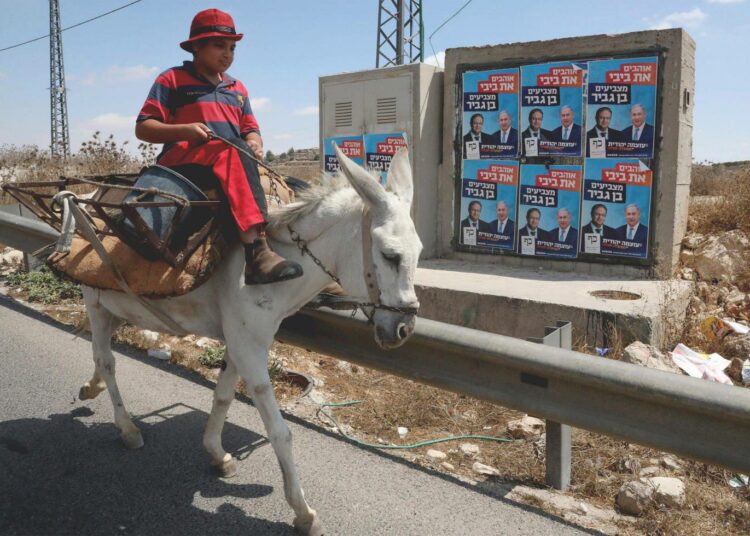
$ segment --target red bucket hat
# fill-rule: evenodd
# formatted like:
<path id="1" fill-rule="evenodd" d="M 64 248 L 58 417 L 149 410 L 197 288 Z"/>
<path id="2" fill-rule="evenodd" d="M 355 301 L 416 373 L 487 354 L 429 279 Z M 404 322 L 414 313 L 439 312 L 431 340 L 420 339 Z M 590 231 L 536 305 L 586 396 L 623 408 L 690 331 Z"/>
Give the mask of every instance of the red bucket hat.
<path id="1" fill-rule="evenodd" d="M 191 25 L 189 39 L 180 43 L 180 47 L 188 52 L 192 52 L 192 43 L 201 39 L 216 37 L 229 38 L 235 41 L 242 39 L 243 34 L 236 33 L 233 19 L 229 14 L 217 9 L 212 8 L 197 13 L 193 19 Z"/>

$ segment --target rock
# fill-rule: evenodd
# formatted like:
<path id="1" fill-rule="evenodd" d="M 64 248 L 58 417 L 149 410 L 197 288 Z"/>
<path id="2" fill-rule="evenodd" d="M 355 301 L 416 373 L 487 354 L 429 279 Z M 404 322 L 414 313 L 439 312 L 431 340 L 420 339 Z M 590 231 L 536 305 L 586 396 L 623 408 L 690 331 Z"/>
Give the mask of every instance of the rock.
<path id="1" fill-rule="evenodd" d="M 155 343 L 159 337 L 159 333 L 149 330 L 141 330 L 140 335 L 144 342 Z"/>
<path id="2" fill-rule="evenodd" d="M 663 353 L 653 346 L 643 343 L 639 341 L 635 341 L 624 349 L 623 354 L 622 361 L 654 369 L 677 373 L 681 374 L 680 369 Z"/>
<path id="3" fill-rule="evenodd" d="M 544 433 L 545 429 L 545 423 L 543 420 L 526 415 L 521 419 L 508 422 L 507 428 L 510 435 L 517 439 L 529 439 L 537 437 Z"/>
<path id="4" fill-rule="evenodd" d="M 746 294 L 741 291 L 736 287 L 732 287 L 729 291 L 724 300 L 724 304 L 736 305 L 744 302 L 746 298 Z"/>
<path id="5" fill-rule="evenodd" d="M 459 448 L 463 454 L 468 455 L 475 455 L 479 453 L 479 449 L 478 445 L 473 444 L 469 443 L 462 443 Z"/>
<path id="6" fill-rule="evenodd" d="M 336 364 L 336 368 L 339 370 L 349 374 L 353 373 L 352 372 L 352 365 L 349 363 L 345 361 L 338 361 Z"/>
<path id="7" fill-rule="evenodd" d="M 397 432 L 400 438 L 403 439 L 405 438 L 409 431 L 407 427 L 398 426 L 397 428 Z"/>
<path id="8" fill-rule="evenodd" d="M 724 340 L 724 350 L 726 353 L 722 352 L 723 355 L 746 356 L 750 355 L 750 335 L 729 335 Z"/>
<path id="9" fill-rule="evenodd" d="M 429 449 L 426 454 L 428 457 L 437 460 L 444 460 L 447 458 L 447 454 L 441 451 L 434 449 Z"/>
<path id="10" fill-rule="evenodd" d="M 704 235 L 697 233 L 690 233 L 686 234 L 682 241 L 682 244 L 684 247 L 692 250 L 697 248 L 705 239 Z"/>
<path id="11" fill-rule="evenodd" d="M 716 236 L 709 236 L 696 248 L 693 263 L 693 267 L 703 281 L 721 280 L 731 281 L 746 268 L 747 261 L 747 252 L 750 248 L 750 241 L 744 232 L 736 229 Z"/>
<path id="12" fill-rule="evenodd" d="M 20 267 L 23 263 L 23 252 L 9 247 L 6 247 L 0 254 L 0 266 L 12 268 Z"/>
<path id="13" fill-rule="evenodd" d="M 210 347 L 218 346 L 219 342 L 213 339 L 206 337 L 201 337 L 195 340 L 195 345 L 200 348 L 204 349 Z"/>
<path id="14" fill-rule="evenodd" d="M 618 492 L 616 499 L 616 503 L 622 513 L 629 515 L 640 515 L 650 502 L 655 489 L 650 485 L 641 481 L 632 481 L 623 484 Z"/>
<path id="15" fill-rule="evenodd" d="M 498 476 L 500 475 L 499 471 L 495 468 L 478 462 L 473 462 L 472 469 L 475 473 L 492 476 Z"/>
<path id="16" fill-rule="evenodd" d="M 674 456 L 668 455 L 661 458 L 660 461 L 661 466 L 669 470 L 674 471 L 678 471 L 682 469 L 682 467 L 678 460 Z"/>
<path id="17" fill-rule="evenodd" d="M 694 269 L 684 266 L 678 271 L 678 277 L 683 280 L 694 281 L 696 276 Z"/>
<path id="18" fill-rule="evenodd" d="M 630 473 L 634 475 L 638 474 L 641 468 L 641 463 L 639 459 L 632 456 L 628 456 L 628 457 L 621 459 L 613 465 L 613 469 L 619 472 L 624 473 Z"/>
<path id="19" fill-rule="evenodd" d="M 732 379 L 735 383 L 740 384 L 742 383 L 742 378 L 743 360 L 736 357 L 731 359 L 730 365 L 724 371 L 727 376 Z"/>
<path id="20" fill-rule="evenodd" d="M 680 253 L 680 261 L 684 266 L 688 267 L 692 266 L 695 259 L 695 254 L 693 250 L 683 249 Z"/>
<path id="21" fill-rule="evenodd" d="M 679 478 L 669 477 L 654 477 L 645 479 L 646 484 L 653 488 L 653 499 L 659 504 L 668 507 L 679 507 L 685 504 L 685 490 L 684 483 Z"/>
<path id="22" fill-rule="evenodd" d="M 160 348 L 158 349 L 149 349 L 147 353 L 149 357 L 152 357 L 157 359 L 166 361 L 171 358 L 171 351 L 168 349 L 164 349 Z"/>
<path id="23" fill-rule="evenodd" d="M 444 462 L 440 465 L 444 468 L 449 471 L 453 471 L 455 470 L 455 466 L 447 462 Z"/>
<path id="24" fill-rule="evenodd" d="M 568 521 L 603 534 L 613 535 L 622 533 L 622 529 L 618 527 L 618 523 L 633 523 L 631 519 L 620 515 L 612 509 L 604 509 L 582 501 L 559 491 L 553 490 L 531 488 L 526 486 L 515 486 L 505 497 L 511 500 L 541 507 L 549 511 L 559 512 L 562 517 Z"/>
<path id="25" fill-rule="evenodd" d="M 649 467 L 642 468 L 639 472 L 639 476 L 642 477 L 652 477 L 660 473 L 660 467 L 656 466 L 647 466 Z"/>

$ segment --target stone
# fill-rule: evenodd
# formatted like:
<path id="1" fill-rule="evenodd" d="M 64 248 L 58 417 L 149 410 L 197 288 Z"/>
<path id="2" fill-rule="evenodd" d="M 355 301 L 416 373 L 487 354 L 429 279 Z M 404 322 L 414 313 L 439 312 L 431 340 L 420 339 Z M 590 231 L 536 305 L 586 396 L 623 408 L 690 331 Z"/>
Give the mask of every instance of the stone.
<path id="1" fill-rule="evenodd" d="M 641 481 L 630 481 L 621 486 L 616 497 L 616 503 L 622 513 L 635 516 L 641 514 L 651 500 L 654 492 L 654 488 L 646 483 Z"/>
<path id="2" fill-rule="evenodd" d="M 536 438 L 545 432 L 545 423 L 543 420 L 526 415 L 521 419 L 508 422 L 507 427 L 508 432 L 513 438 L 520 439 L 527 439 Z"/>
<path id="3" fill-rule="evenodd" d="M 9 247 L 6 247 L 0 254 L 0 266 L 13 268 L 20 267 L 23 262 L 23 252 Z"/>
<path id="4" fill-rule="evenodd" d="M 444 462 L 440 464 L 443 468 L 449 471 L 453 471 L 455 470 L 455 466 L 447 462 Z"/>
<path id="5" fill-rule="evenodd" d="M 744 302 L 746 298 L 746 294 L 738 289 L 737 287 L 732 287 L 729 292 L 724 299 L 724 302 L 727 304 L 736 305 Z"/>
<path id="6" fill-rule="evenodd" d="M 149 330 L 141 330 L 140 335 L 144 342 L 153 343 L 157 341 L 159 337 L 159 333 Z"/>
<path id="7" fill-rule="evenodd" d="M 739 356 L 750 356 L 750 335 L 729 335 L 724 340 L 724 351 L 727 353 L 721 352 L 726 356 L 730 355 Z"/>
<path id="8" fill-rule="evenodd" d="M 167 361 L 171 358 L 171 351 L 168 349 L 158 348 L 160 349 L 149 349 L 147 353 L 149 357 L 152 357 L 160 360 Z"/>
<path id="9" fill-rule="evenodd" d="M 635 341 L 626 347 L 623 352 L 622 360 L 623 362 L 635 364 L 649 368 L 682 374 L 680 369 L 663 353 L 655 347 L 639 341 Z"/>
<path id="10" fill-rule="evenodd" d="M 708 237 L 696 248 L 692 266 L 703 281 L 721 280 L 730 281 L 735 280 L 736 276 L 745 269 L 747 262 L 747 252 L 750 248 L 750 240 L 743 231 L 735 230 Z"/>
<path id="11" fill-rule="evenodd" d="M 672 477 L 654 477 L 645 479 L 647 485 L 653 487 L 653 499 L 659 504 L 668 507 L 679 507 L 685 504 L 685 485 L 681 479 Z"/>
<path id="12" fill-rule="evenodd" d="M 630 473 L 634 475 L 638 474 L 641 469 L 641 462 L 637 457 L 629 456 L 620 460 L 616 463 L 615 468 L 618 472 L 625 473 Z"/>
<path id="13" fill-rule="evenodd" d="M 678 471 L 682 469 L 682 466 L 674 456 L 668 455 L 661 457 L 660 462 L 661 466 L 669 470 L 674 471 Z"/>
<path id="14" fill-rule="evenodd" d="M 694 269 L 684 266 L 678 271 L 678 278 L 689 281 L 694 281 L 696 276 Z"/>
<path id="15" fill-rule="evenodd" d="M 472 466 L 472 470 L 476 473 L 491 476 L 498 476 L 500 475 L 499 471 L 495 468 L 478 462 L 474 462 Z"/>
<path id="16" fill-rule="evenodd" d="M 200 348 L 204 349 L 210 347 L 219 346 L 219 342 L 207 337 L 201 337 L 195 340 L 195 345 Z"/>
<path id="17" fill-rule="evenodd" d="M 632 519 L 620 515 L 611 508 L 607 509 L 598 507 L 575 498 L 563 492 L 555 490 L 539 489 L 520 485 L 514 487 L 505 497 L 511 500 L 541 507 L 548 511 L 557 512 L 567 521 L 586 528 L 594 530 L 598 534 L 616 535 L 622 533 L 622 529 L 617 524 L 632 523 Z"/>
<path id="18" fill-rule="evenodd" d="M 686 248 L 693 250 L 700 246 L 701 243 L 705 241 L 705 236 L 699 233 L 689 233 L 685 235 L 682 241 L 682 245 Z"/>
<path id="19" fill-rule="evenodd" d="M 639 472 L 639 476 L 642 477 L 651 477 L 657 475 L 661 471 L 660 467 L 656 466 L 649 466 L 642 468 Z"/>
<path id="20" fill-rule="evenodd" d="M 731 359 L 730 365 L 724 371 L 726 375 L 738 384 L 742 383 L 742 378 L 743 360 L 736 357 Z"/>
<path id="21" fill-rule="evenodd" d="M 339 370 L 346 373 L 351 374 L 352 372 L 352 365 L 349 363 L 345 361 L 338 361 L 335 366 Z"/>
<path id="22" fill-rule="evenodd" d="M 462 443 L 459 448 L 463 454 L 468 455 L 475 455 L 479 453 L 479 449 L 478 445 L 473 444 L 469 443 Z"/>
<path id="23" fill-rule="evenodd" d="M 447 454 L 441 451 L 434 449 L 429 449 L 426 454 L 428 457 L 437 460 L 444 460 L 447 458 Z"/>
<path id="24" fill-rule="evenodd" d="M 693 250 L 683 249 L 680 254 L 680 261 L 684 266 L 688 267 L 692 266 L 695 259 L 695 254 Z"/>

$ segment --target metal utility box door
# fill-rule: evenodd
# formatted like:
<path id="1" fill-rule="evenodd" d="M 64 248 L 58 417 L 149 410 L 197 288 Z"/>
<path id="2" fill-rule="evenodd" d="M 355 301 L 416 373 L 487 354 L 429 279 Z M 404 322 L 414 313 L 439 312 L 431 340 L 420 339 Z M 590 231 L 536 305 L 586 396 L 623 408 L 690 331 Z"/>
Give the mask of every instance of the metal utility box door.
<path id="1" fill-rule="evenodd" d="M 320 123 L 320 152 L 325 162 L 325 139 L 337 137 L 362 138 L 363 148 L 374 135 L 405 135 L 410 150 L 415 192 L 412 213 L 416 228 L 424 247 L 422 258 L 434 257 L 437 247 L 437 189 L 442 137 L 442 94 L 443 88 L 442 69 L 421 63 L 321 77 L 319 81 Z M 363 163 L 367 166 L 367 157 L 363 153 Z"/>

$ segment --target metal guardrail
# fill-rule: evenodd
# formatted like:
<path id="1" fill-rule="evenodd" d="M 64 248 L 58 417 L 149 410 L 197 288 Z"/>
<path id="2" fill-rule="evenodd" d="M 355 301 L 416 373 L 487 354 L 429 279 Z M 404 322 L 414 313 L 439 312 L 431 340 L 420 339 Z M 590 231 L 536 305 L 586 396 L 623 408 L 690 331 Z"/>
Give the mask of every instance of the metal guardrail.
<path id="1" fill-rule="evenodd" d="M 482 399 L 560 423 L 608 435 L 750 474 L 750 460 L 746 446 L 750 444 L 750 389 L 727 386 L 531 342 L 420 318 L 411 339 L 402 347 L 388 351 L 379 350 L 373 339 L 372 328 L 364 320 L 345 313 L 304 310 L 282 322 L 277 338 L 285 342 L 451 391 Z M 28 251 L 35 249 L 40 237 L 49 242 L 57 236 L 54 230 L 22 218 L 0 214 L 0 242 Z M 563 344 L 564 330 L 559 330 L 557 335 Z"/>

